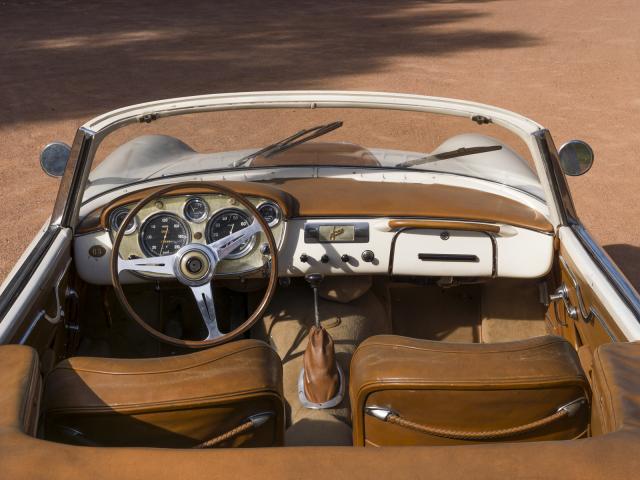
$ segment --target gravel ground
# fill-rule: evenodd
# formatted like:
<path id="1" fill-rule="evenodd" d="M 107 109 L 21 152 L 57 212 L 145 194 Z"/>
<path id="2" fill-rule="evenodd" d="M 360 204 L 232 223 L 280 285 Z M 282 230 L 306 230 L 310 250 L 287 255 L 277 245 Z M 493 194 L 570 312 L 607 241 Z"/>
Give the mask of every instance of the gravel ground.
<path id="1" fill-rule="evenodd" d="M 75 129 L 88 118 L 120 106 L 162 98 L 221 92 L 280 89 L 346 89 L 390 91 L 462 98 L 501 106 L 532 118 L 550 128 L 558 145 L 571 138 L 581 138 L 592 144 L 598 160 L 587 176 L 569 182 L 582 220 L 638 289 L 640 285 L 639 161 L 635 158 L 640 133 L 635 123 L 640 117 L 640 28 L 640 4 L 637 0 L 600 2 L 571 0 L 503 1 L 405 1 L 401 0 L 264 2 L 243 0 L 209 2 L 150 0 L 132 2 L 0 1 L 0 262 L 0 279 L 5 276 L 51 210 L 58 182 L 40 172 L 38 152 L 50 139 L 72 140 Z"/>

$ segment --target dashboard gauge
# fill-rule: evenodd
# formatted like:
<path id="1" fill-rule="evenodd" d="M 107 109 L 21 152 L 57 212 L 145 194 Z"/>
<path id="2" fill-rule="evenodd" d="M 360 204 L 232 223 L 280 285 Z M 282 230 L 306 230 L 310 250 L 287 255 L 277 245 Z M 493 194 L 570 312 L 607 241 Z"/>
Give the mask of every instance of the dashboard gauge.
<path id="1" fill-rule="evenodd" d="M 248 226 L 252 220 L 250 216 L 241 210 L 234 208 L 229 208 L 220 211 L 211 218 L 206 228 L 206 233 L 207 243 L 212 243 Z M 227 258 L 232 259 L 239 258 L 247 254 L 251 249 L 255 243 L 255 235 L 238 246 Z"/>
<path id="2" fill-rule="evenodd" d="M 193 197 L 188 199 L 184 206 L 183 211 L 184 216 L 190 221 L 197 223 L 205 221 L 209 213 L 209 209 L 208 205 L 202 198 L 198 197 Z"/>
<path id="3" fill-rule="evenodd" d="M 267 223 L 270 227 L 274 227 L 280 222 L 281 218 L 281 212 L 279 207 L 275 203 L 271 202 L 265 202 L 258 206 L 257 210 Z"/>
<path id="4" fill-rule="evenodd" d="M 128 208 L 121 207 L 116 209 L 110 214 L 109 219 L 109 224 L 111 229 L 115 233 L 119 230 L 125 218 L 129 212 Z M 134 219 L 130 221 L 124 233 L 128 235 L 132 233 L 136 230 L 138 226 L 137 220 L 134 216 Z"/>
<path id="5" fill-rule="evenodd" d="M 186 223 L 176 215 L 168 213 L 158 213 L 148 218 L 142 226 L 140 234 L 140 244 L 143 251 L 147 256 L 160 256 L 173 254 L 190 242 L 190 231 Z"/>

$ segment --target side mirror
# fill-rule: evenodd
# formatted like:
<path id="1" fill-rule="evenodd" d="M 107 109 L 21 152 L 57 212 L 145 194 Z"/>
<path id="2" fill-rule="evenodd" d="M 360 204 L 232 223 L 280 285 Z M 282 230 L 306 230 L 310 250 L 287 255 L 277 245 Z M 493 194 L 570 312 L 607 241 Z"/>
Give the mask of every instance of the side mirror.
<path id="1" fill-rule="evenodd" d="M 45 146 L 40 155 L 40 163 L 41 167 L 46 174 L 53 177 L 61 177 L 63 175 L 70 155 L 71 149 L 68 145 L 62 142 L 52 142 Z"/>
<path id="2" fill-rule="evenodd" d="M 591 147 L 585 142 L 578 140 L 572 140 L 562 145 L 559 151 L 559 159 L 561 168 L 566 175 L 573 176 L 579 176 L 584 174 L 589 171 L 593 164 L 594 160 L 594 153 Z"/>

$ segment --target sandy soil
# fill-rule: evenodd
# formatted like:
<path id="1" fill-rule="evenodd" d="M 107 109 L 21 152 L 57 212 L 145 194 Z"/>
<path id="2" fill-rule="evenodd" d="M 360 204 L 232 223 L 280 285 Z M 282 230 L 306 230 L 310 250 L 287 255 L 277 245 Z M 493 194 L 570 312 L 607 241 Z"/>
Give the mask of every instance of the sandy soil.
<path id="1" fill-rule="evenodd" d="M 503 1 L 407 1 L 401 0 L 264 2 L 243 0 L 209 2 L 141 0 L 136 2 L 0 1 L 0 236 L 0 278 L 4 277 L 51 210 L 58 182 L 42 174 L 37 159 L 41 147 L 53 138 L 71 142 L 75 129 L 86 119 L 113 108 L 149 100 L 206 93 L 274 89 L 348 89 L 393 91 L 462 98 L 493 104 L 522 113 L 550 128 L 558 145 L 571 138 L 586 139 L 594 148 L 598 160 L 587 176 L 570 180 L 574 198 L 583 221 L 636 286 L 640 286 L 639 163 L 635 157 L 640 134 L 636 122 L 640 117 L 640 28 L 640 3 L 636 0 L 600 2 L 571 0 Z"/>

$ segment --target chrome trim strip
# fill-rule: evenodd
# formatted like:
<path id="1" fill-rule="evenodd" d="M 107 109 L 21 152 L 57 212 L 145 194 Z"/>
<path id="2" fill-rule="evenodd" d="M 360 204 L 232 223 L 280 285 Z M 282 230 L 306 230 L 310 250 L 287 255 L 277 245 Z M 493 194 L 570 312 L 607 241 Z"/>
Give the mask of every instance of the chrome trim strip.
<path id="1" fill-rule="evenodd" d="M 640 296 L 628 280 L 602 248 L 594 240 L 584 226 L 580 223 L 571 225 L 572 231 L 583 246 L 592 259 L 611 283 L 618 294 L 640 323 Z"/>

